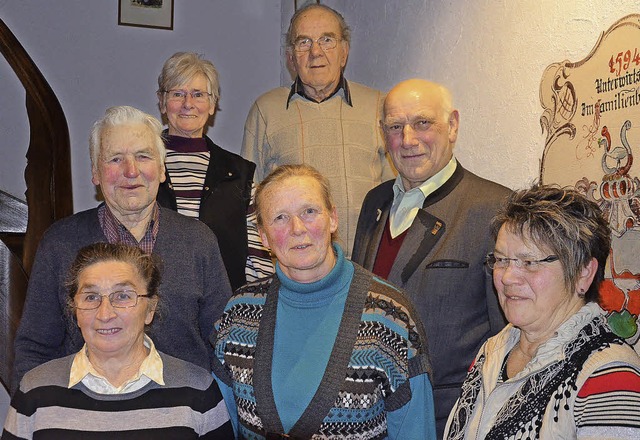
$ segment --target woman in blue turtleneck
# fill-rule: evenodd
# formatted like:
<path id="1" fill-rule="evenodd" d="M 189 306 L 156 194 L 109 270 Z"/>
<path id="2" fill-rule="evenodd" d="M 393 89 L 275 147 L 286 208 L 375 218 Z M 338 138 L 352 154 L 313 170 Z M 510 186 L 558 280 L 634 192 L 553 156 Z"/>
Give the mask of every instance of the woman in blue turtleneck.
<path id="1" fill-rule="evenodd" d="M 338 221 L 327 180 L 312 167 L 305 165 L 284 165 L 273 171 L 258 187 L 256 194 L 256 211 L 259 230 L 263 241 L 277 257 L 276 274 L 269 279 L 247 284 L 230 299 L 211 339 L 222 365 L 214 365 L 214 372 L 223 389 L 239 438 L 310 438 L 316 434 L 320 437 L 374 439 L 433 439 L 435 435 L 432 393 L 423 327 L 412 306 L 402 292 L 345 258 L 341 249 L 333 240 L 338 227 Z"/>
<path id="2" fill-rule="evenodd" d="M 200 219 L 215 233 L 231 285 L 234 290 L 245 283 L 245 268 L 248 250 L 246 219 L 251 193 L 255 164 L 214 144 L 210 138 L 204 135 L 204 127 L 215 112 L 219 96 L 218 75 L 213 63 L 192 52 L 178 52 L 167 60 L 158 79 L 158 97 L 160 110 L 168 125 L 168 130 L 165 134 L 165 144 L 167 149 L 166 166 L 166 181 L 160 185 L 157 199 L 160 205 L 177 211 L 182 214 Z"/>

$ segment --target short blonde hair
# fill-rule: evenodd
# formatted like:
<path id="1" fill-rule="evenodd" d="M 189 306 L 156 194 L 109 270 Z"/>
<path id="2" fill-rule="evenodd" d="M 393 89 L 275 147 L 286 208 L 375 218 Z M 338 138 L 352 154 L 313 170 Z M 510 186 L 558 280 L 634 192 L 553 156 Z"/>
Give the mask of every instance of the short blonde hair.
<path id="1" fill-rule="evenodd" d="M 327 178 L 321 174 L 318 170 L 311 166 L 306 164 L 295 164 L 291 165 L 281 165 L 271 172 L 258 186 L 255 193 L 255 207 L 257 222 L 258 226 L 263 226 L 263 205 L 262 200 L 264 192 L 267 188 L 283 181 L 290 177 L 309 177 L 318 182 L 321 188 L 322 197 L 325 204 L 325 209 L 332 210 L 335 206 L 331 195 L 329 182 Z"/>
<path id="2" fill-rule="evenodd" d="M 177 52 L 167 59 L 158 78 L 158 88 L 157 93 L 163 95 L 163 100 L 166 99 L 166 91 L 171 90 L 192 80 L 196 75 L 201 74 L 207 79 L 207 92 L 211 94 L 212 105 L 216 106 L 220 97 L 218 73 L 214 65 L 211 61 L 204 59 L 202 55 L 192 52 Z"/>
<path id="3" fill-rule="evenodd" d="M 319 184 L 323 201 L 324 201 L 324 208 L 328 211 L 335 209 L 335 204 L 332 197 L 328 179 L 312 166 L 305 164 L 293 164 L 289 165 L 281 165 L 274 170 L 257 186 L 255 194 L 255 209 L 257 225 L 261 229 L 264 225 L 264 220 L 263 216 L 264 208 L 264 194 L 267 189 L 291 177 L 308 177 L 313 179 Z M 338 235 L 336 231 L 331 235 L 332 241 L 338 241 Z"/>

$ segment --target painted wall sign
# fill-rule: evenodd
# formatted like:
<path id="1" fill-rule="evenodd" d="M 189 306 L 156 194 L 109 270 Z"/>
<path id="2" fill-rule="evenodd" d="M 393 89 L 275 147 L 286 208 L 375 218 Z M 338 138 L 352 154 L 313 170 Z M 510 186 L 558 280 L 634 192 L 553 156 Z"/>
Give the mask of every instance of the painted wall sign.
<path id="1" fill-rule="evenodd" d="M 567 61 L 552 64 L 544 72 L 540 89 L 540 98 L 543 109 L 541 124 L 546 137 L 540 176 L 542 182 L 574 187 L 599 204 L 608 219 L 612 234 L 612 246 L 606 269 L 606 279 L 601 288 L 601 304 L 609 313 L 609 322 L 617 333 L 636 344 L 640 336 L 638 329 L 638 315 L 640 311 L 640 58 L 640 14 L 633 14 L 620 19 L 601 35 L 592 51 L 582 60 L 575 63 Z"/>

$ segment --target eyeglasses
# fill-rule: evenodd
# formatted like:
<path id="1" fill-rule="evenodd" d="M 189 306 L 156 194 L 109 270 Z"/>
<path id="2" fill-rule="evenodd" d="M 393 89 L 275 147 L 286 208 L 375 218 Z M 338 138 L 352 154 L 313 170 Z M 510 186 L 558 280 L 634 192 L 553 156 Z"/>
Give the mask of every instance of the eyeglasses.
<path id="1" fill-rule="evenodd" d="M 148 297 L 148 295 L 138 295 L 134 290 L 123 290 L 121 291 L 115 291 L 107 295 L 94 292 L 86 292 L 80 293 L 75 296 L 76 308 L 82 310 L 93 310 L 99 308 L 104 297 L 108 297 L 111 306 L 115 308 L 127 308 L 136 307 L 139 297 Z"/>
<path id="2" fill-rule="evenodd" d="M 320 47 L 323 51 L 333 49 L 337 46 L 338 38 L 331 36 L 326 35 L 318 38 L 315 41 Z M 293 43 L 294 50 L 298 52 L 306 52 L 310 50 L 314 42 L 311 38 L 300 38 Z"/>
<path id="3" fill-rule="evenodd" d="M 213 94 L 198 90 L 194 90 L 190 92 L 183 90 L 179 90 L 176 89 L 172 90 L 163 90 L 168 95 L 167 100 L 174 102 L 185 102 L 187 95 L 190 95 L 193 101 L 197 103 L 204 103 L 208 101 Z"/>
<path id="4" fill-rule="evenodd" d="M 559 260 L 558 256 L 554 255 L 550 255 L 545 258 L 538 260 L 524 260 L 517 258 L 512 258 L 496 257 L 493 252 L 486 256 L 485 261 L 486 265 L 492 270 L 497 269 L 504 270 L 509 266 L 510 262 L 514 262 L 515 266 L 528 272 L 532 273 L 538 271 L 544 263 L 551 263 Z"/>

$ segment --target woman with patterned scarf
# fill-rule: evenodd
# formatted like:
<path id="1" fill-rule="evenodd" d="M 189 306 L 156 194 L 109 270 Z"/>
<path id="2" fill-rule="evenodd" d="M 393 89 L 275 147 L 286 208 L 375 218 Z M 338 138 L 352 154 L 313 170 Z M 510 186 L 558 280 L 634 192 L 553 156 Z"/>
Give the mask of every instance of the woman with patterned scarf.
<path id="1" fill-rule="evenodd" d="M 599 284 L 604 278 L 606 260 L 610 250 L 610 230 L 598 206 L 575 191 L 540 185 L 530 189 L 515 192 L 493 220 L 492 229 L 496 242 L 494 253 L 488 255 L 486 265 L 491 270 L 501 306 L 509 323 L 500 333 L 486 342 L 479 351 L 463 385 L 461 396 L 450 414 L 445 433 L 446 439 L 640 439 L 640 359 L 632 347 L 614 333 L 608 324 L 606 314 L 597 304 Z"/>

